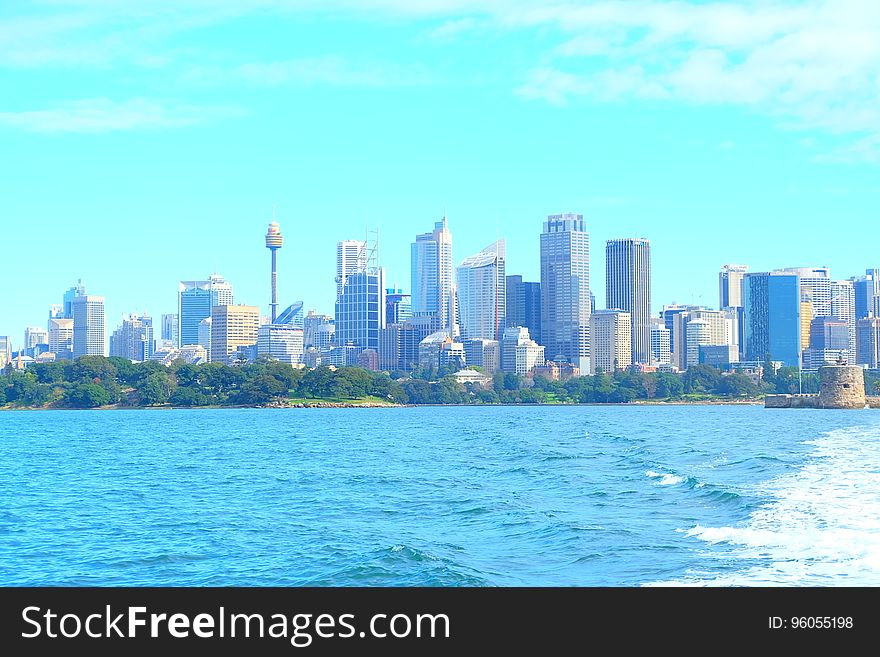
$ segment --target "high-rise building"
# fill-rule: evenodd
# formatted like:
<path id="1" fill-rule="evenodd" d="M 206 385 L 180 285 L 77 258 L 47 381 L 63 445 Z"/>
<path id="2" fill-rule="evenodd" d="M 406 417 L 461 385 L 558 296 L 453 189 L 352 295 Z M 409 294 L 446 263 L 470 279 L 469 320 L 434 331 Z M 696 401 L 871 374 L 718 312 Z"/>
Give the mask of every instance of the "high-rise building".
<path id="1" fill-rule="evenodd" d="M 335 341 L 338 346 L 352 345 L 359 348 L 379 350 L 380 331 L 386 327 L 385 314 L 386 309 L 385 288 L 385 273 L 383 268 L 374 268 L 370 270 L 352 273 L 347 276 L 343 290 L 336 305 L 335 332 Z"/>
<path id="2" fill-rule="evenodd" d="M 9 336 L 0 336 L 0 368 L 2 368 L 11 362 L 12 345 Z"/>
<path id="3" fill-rule="evenodd" d="M 24 340 L 23 349 L 28 356 L 35 358 L 43 351 L 48 350 L 48 330 L 41 327 L 26 327 L 24 334 Z"/>
<path id="4" fill-rule="evenodd" d="M 418 318 L 412 317 L 401 323 L 389 323 L 380 333 L 379 366 L 383 369 L 409 371 L 417 369 L 419 365 L 419 351 L 420 343 L 432 333 L 433 318 L 427 316 Z"/>
<path id="5" fill-rule="evenodd" d="M 736 346 L 739 350 L 736 327 L 737 321 L 737 314 L 735 309 L 727 310 L 713 310 L 702 308 L 696 308 L 674 316 L 674 329 L 676 344 L 681 344 L 681 349 L 675 353 L 673 362 L 679 370 L 684 370 L 690 366 L 700 364 L 700 351 L 702 347 L 713 346 Z M 691 322 L 700 322 L 691 328 Z"/>
<path id="6" fill-rule="evenodd" d="M 537 343 L 542 344 L 541 321 L 541 286 L 539 282 L 524 282 L 522 276 L 518 275 L 507 276 L 506 313 L 507 327 L 522 326 L 528 328 L 531 336 Z"/>
<path id="7" fill-rule="evenodd" d="M 365 271 L 367 267 L 367 263 L 368 255 L 366 242 L 357 240 L 345 240 L 337 243 L 336 268 L 337 300 L 342 293 L 347 279 L 351 274 Z"/>
<path id="8" fill-rule="evenodd" d="M 567 361 L 578 368 L 582 374 L 590 374 L 590 315 L 592 311 L 590 285 L 589 235 L 582 214 L 569 214 L 549 215 L 544 222 L 540 242 L 541 278 L 541 337 L 546 349 L 545 354 L 549 359 Z"/>
<path id="9" fill-rule="evenodd" d="M 849 338 L 847 349 L 850 364 L 855 362 L 857 349 L 857 333 L 855 299 L 855 290 L 853 282 L 848 280 L 832 280 L 831 285 L 831 315 L 836 318 L 846 323 Z"/>
<path id="10" fill-rule="evenodd" d="M 73 301 L 79 296 L 85 296 L 86 291 L 81 279 L 76 284 L 65 292 L 63 296 L 62 311 L 61 318 L 73 319 Z"/>
<path id="11" fill-rule="evenodd" d="M 857 325 L 857 363 L 872 369 L 880 368 L 880 316 L 859 319 Z"/>
<path id="12" fill-rule="evenodd" d="M 665 325 L 662 319 L 657 319 L 652 322 L 651 333 L 652 353 L 653 363 L 658 366 L 671 365 L 672 361 L 671 346 L 671 331 Z"/>
<path id="13" fill-rule="evenodd" d="M 211 361 L 212 318 L 213 317 L 207 317 L 199 322 L 198 331 L 198 340 L 197 345 L 203 347 L 207 355 L 207 362 Z M 187 346 L 197 346 L 195 345 L 184 345 Z"/>
<path id="14" fill-rule="evenodd" d="M 651 352 L 650 332 L 651 324 L 651 266 L 649 241 L 645 239 L 628 238 L 622 239 L 608 240 L 606 244 L 606 307 L 620 309 L 630 313 L 632 322 L 632 360 L 634 364 L 650 364 Z"/>
<path id="15" fill-rule="evenodd" d="M 545 348 L 531 339 L 527 329 L 523 327 L 513 327 L 505 329 L 501 343 L 501 369 L 506 372 L 515 373 L 522 376 L 527 375 L 533 368 L 544 365 L 545 359 Z"/>
<path id="16" fill-rule="evenodd" d="M 742 284 L 744 274 L 748 271 L 748 267 L 744 265 L 732 264 L 723 265 L 719 274 L 719 308 L 727 308 L 742 307 Z"/>
<path id="17" fill-rule="evenodd" d="M 451 335 L 455 335 L 456 307 L 456 297 L 454 287 L 454 267 L 452 251 L 452 235 L 448 227 L 448 219 L 444 216 L 441 221 L 436 222 L 433 232 L 417 235 L 411 246 L 411 274 L 412 312 L 414 317 L 427 316 L 433 318 L 432 325 L 435 331 L 446 331 Z"/>
<path id="18" fill-rule="evenodd" d="M 787 366 L 799 366 L 801 351 L 801 293 L 798 273 L 775 272 L 747 273 L 744 278 L 745 340 L 746 360 L 761 361 L 768 359 L 781 362 Z"/>
<path id="19" fill-rule="evenodd" d="M 465 350 L 466 362 L 469 367 L 474 366 L 482 368 L 483 372 L 490 375 L 499 370 L 500 370 L 501 346 L 500 342 L 496 340 L 478 339 L 466 339 L 462 341 Z M 515 353 L 514 355 L 514 368 L 515 366 Z"/>
<path id="20" fill-rule="evenodd" d="M 334 341 L 335 331 L 334 318 L 328 315 L 317 314 L 315 310 L 310 310 L 304 319 L 304 346 L 306 349 L 311 348 L 328 348 Z"/>
<path id="21" fill-rule="evenodd" d="M 106 336 L 105 329 L 104 296 L 82 295 L 75 298 L 72 303 L 73 325 L 73 357 L 78 358 L 85 355 L 95 355 L 104 356 L 106 352 Z"/>
<path id="22" fill-rule="evenodd" d="M 154 347 L 152 319 L 148 315 L 140 316 L 132 314 L 123 318 L 122 324 L 110 336 L 110 356 L 115 356 L 138 362 L 143 362 L 152 358 Z"/>
<path id="23" fill-rule="evenodd" d="M 390 288 L 386 290 L 386 321 L 387 325 L 406 322 L 412 315 L 411 295 L 403 293 L 403 289 Z"/>
<path id="24" fill-rule="evenodd" d="M 292 324 L 273 323 L 275 324 L 265 324 L 259 327 L 258 336 L 258 355 L 265 355 L 274 360 L 293 365 L 298 365 L 302 362 L 304 350 L 303 345 L 303 329 Z"/>
<path id="25" fill-rule="evenodd" d="M 178 300 L 179 344 L 183 346 L 199 344 L 199 322 L 211 316 L 214 307 L 234 304 L 234 298 L 232 285 L 224 280 L 222 276 L 214 273 L 208 280 L 196 281 L 181 281 L 179 285 Z"/>
<path id="26" fill-rule="evenodd" d="M 670 343 L 671 361 L 673 365 L 680 369 L 684 369 L 684 363 L 686 363 L 686 335 L 684 331 L 686 324 L 680 321 L 676 322 L 676 317 L 681 314 L 699 310 L 707 310 L 706 306 L 672 304 L 668 304 L 663 306 L 660 316 L 664 325 L 670 331 Z"/>
<path id="27" fill-rule="evenodd" d="M 504 240 L 499 240 L 478 253 L 464 260 L 457 269 L 457 289 L 461 336 L 466 339 L 499 340 L 506 326 L 506 253 Z"/>
<path id="28" fill-rule="evenodd" d="M 806 268 L 787 268 L 776 270 L 781 273 L 798 275 L 802 299 L 812 304 L 813 317 L 831 316 L 832 312 L 831 303 L 832 298 L 830 273 L 828 267 Z"/>
<path id="29" fill-rule="evenodd" d="M 177 314 L 161 314 L 161 332 L 160 336 L 163 341 L 171 342 L 174 347 L 179 347 L 179 318 Z"/>
<path id="30" fill-rule="evenodd" d="M 73 327 L 74 323 L 73 319 L 63 318 L 49 318 L 48 328 L 49 351 L 56 354 L 56 360 L 70 360 L 73 356 L 73 335 L 74 331 Z"/>
<path id="31" fill-rule="evenodd" d="M 850 279 L 853 283 L 855 299 L 855 307 L 856 319 L 868 317 L 873 311 L 876 317 L 876 311 L 872 310 L 876 302 L 880 306 L 880 269 L 867 269 L 865 276 L 857 277 Z"/>
<path id="32" fill-rule="evenodd" d="M 278 223 L 274 217 L 274 207 L 273 209 L 273 220 L 269 225 L 265 239 L 266 248 L 270 249 L 271 255 L 271 276 L 270 280 L 271 284 L 270 323 L 274 324 L 276 320 L 278 307 L 277 298 L 277 251 L 281 249 L 283 245 L 283 237 Z"/>
<path id="33" fill-rule="evenodd" d="M 631 318 L 628 312 L 615 309 L 594 310 L 590 319 L 591 351 L 592 364 L 595 372 L 611 373 L 617 370 L 627 369 L 632 363 L 632 347 L 631 343 L 632 335 Z"/>
<path id="34" fill-rule="evenodd" d="M 229 363 L 230 356 L 243 347 L 252 347 L 258 344 L 258 334 L 260 322 L 260 312 L 258 307 L 242 305 L 219 305 L 212 308 L 211 323 L 211 362 Z"/>

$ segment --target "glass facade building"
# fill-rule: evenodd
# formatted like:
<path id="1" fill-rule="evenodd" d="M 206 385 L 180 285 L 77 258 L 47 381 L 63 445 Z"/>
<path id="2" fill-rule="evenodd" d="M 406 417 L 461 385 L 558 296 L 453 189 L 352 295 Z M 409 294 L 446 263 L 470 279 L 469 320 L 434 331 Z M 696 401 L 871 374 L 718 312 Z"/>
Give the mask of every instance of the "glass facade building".
<path id="1" fill-rule="evenodd" d="M 744 278 L 744 328 L 746 360 L 755 361 L 773 360 L 782 362 L 785 366 L 799 367 L 801 356 L 801 293 L 799 277 L 795 272 L 747 273 Z"/>

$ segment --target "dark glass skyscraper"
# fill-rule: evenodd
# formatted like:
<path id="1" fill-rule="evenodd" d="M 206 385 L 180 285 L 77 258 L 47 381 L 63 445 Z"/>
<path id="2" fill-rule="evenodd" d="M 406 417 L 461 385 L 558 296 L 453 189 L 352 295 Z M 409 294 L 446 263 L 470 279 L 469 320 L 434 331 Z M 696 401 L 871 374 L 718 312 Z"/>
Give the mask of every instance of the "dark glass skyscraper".
<path id="1" fill-rule="evenodd" d="M 372 349 L 379 350 L 380 340 L 380 331 L 386 327 L 386 308 L 384 270 L 379 268 L 372 271 L 362 271 L 348 275 L 336 306 L 335 333 L 335 341 L 338 346 L 353 345 L 362 349 Z"/>
<path id="2" fill-rule="evenodd" d="M 507 276 L 507 327 L 513 327 L 520 326 L 528 328 L 531 338 L 539 344 L 543 344 L 541 332 L 541 284 L 537 282 L 524 282 L 522 276 L 518 275 Z"/>
<path id="3" fill-rule="evenodd" d="M 799 366 L 801 361 L 801 294 L 799 277 L 796 273 L 771 272 L 767 273 L 749 273 L 744 276 L 743 288 L 744 298 L 744 336 L 746 359 L 756 361 L 772 360 L 780 361 L 787 366 Z"/>
<path id="4" fill-rule="evenodd" d="M 632 337 L 632 363 L 651 364 L 651 266 L 649 241 L 645 239 L 627 238 L 606 241 L 606 305 L 608 309 L 619 309 L 630 313 Z"/>

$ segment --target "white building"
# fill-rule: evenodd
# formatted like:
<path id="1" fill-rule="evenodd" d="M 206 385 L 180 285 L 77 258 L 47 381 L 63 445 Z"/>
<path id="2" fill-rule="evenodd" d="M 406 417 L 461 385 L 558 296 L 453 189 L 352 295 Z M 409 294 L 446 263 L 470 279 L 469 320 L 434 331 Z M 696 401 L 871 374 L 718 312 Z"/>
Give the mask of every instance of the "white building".
<path id="1" fill-rule="evenodd" d="M 662 319 L 658 319 L 652 323 L 651 334 L 653 364 L 658 366 L 665 365 L 671 365 L 672 361 L 671 350 L 671 332 L 664 324 Z"/>
<path id="2" fill-rule="evenodd" d="M 857 329 L 855 295 L 855 288 L 852 280 L 838 280 L 831 282 L 831 315 L 847 323 L 849 334 L 849 346 L 848 363 L 856 363 L 857 351 Z"/>
<path id="3" fill-rule="evenodd" d="M 632 363 L 632 330 L 630 313 L 620 310 L 612 309 L 610 310 L 594 310 L 590 318 L 591 352 L 594 371 L 608 373 L 628 368 Z"/>
<path id="4" fill-rule="evenodd" d="M 351 274 L 366 271 L 368 263 L 367 245 L 365 241 L 353 240 L 344 240 L 337 243 L 336 273 L 337 293 L 337 299 L 342 295 L 346 280 Z"/>
<path id="5" fill-rule="evenodd" d="M 501 370 L 522 375 L 527 375 L 532 369 L 545 363 L 545 349 L 532 340 L 527 329 L 523 327 L 510 327 L 505 330 L 501 344 Z"/>
<path id="6" fill-rule="evenodd" d="M 65 318 L 51 318 L 48 322 L 48 328 L 49 351 L 56 354 L 56 359 L 71 359 L 73 355 L 73 328 L 74 320 Z"/>
<path id="7" fill-rule="evenodd" d="M 304 350 L 304 341 L 303 330 L 290 324 L 265 324 L 259 327 L 258 336 L 258 355 L 267 355 L 272 359 L 292 365 L 298 365 L 302 363 Z"/>
<path id="8" fill-rule="evenodd" d="M 72 303 L 73 325 L 73 357 L 77 358 L 84 355 L 106 356 L 106 337 L 105 326 L 104 297 L 89 295 L 82 295 L 75 298 Z"/>
<path id="9" fill-rule="evenodd" d="M 499 340 L 506 324 L 506 297 L 505 244 L 504 240 L 499 240 L 478 253 L 464 260 L 457 269 L 457 286 L 461 336 L 465 339 Z"/>

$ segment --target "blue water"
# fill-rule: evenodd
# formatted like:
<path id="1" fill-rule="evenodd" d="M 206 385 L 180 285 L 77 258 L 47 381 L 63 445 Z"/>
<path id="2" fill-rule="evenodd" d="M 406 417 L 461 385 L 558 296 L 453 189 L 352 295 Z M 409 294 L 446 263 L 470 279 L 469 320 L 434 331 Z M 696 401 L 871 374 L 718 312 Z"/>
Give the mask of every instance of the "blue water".
<path id="1" fill-rule="evenodd" d="M 880 411 L 771 411 L 756 407 L 447 407 L 443 408 L 0 412 L 0 585 L 534 585 L 621 586 L 671 584 L 880 585 Z"/>

